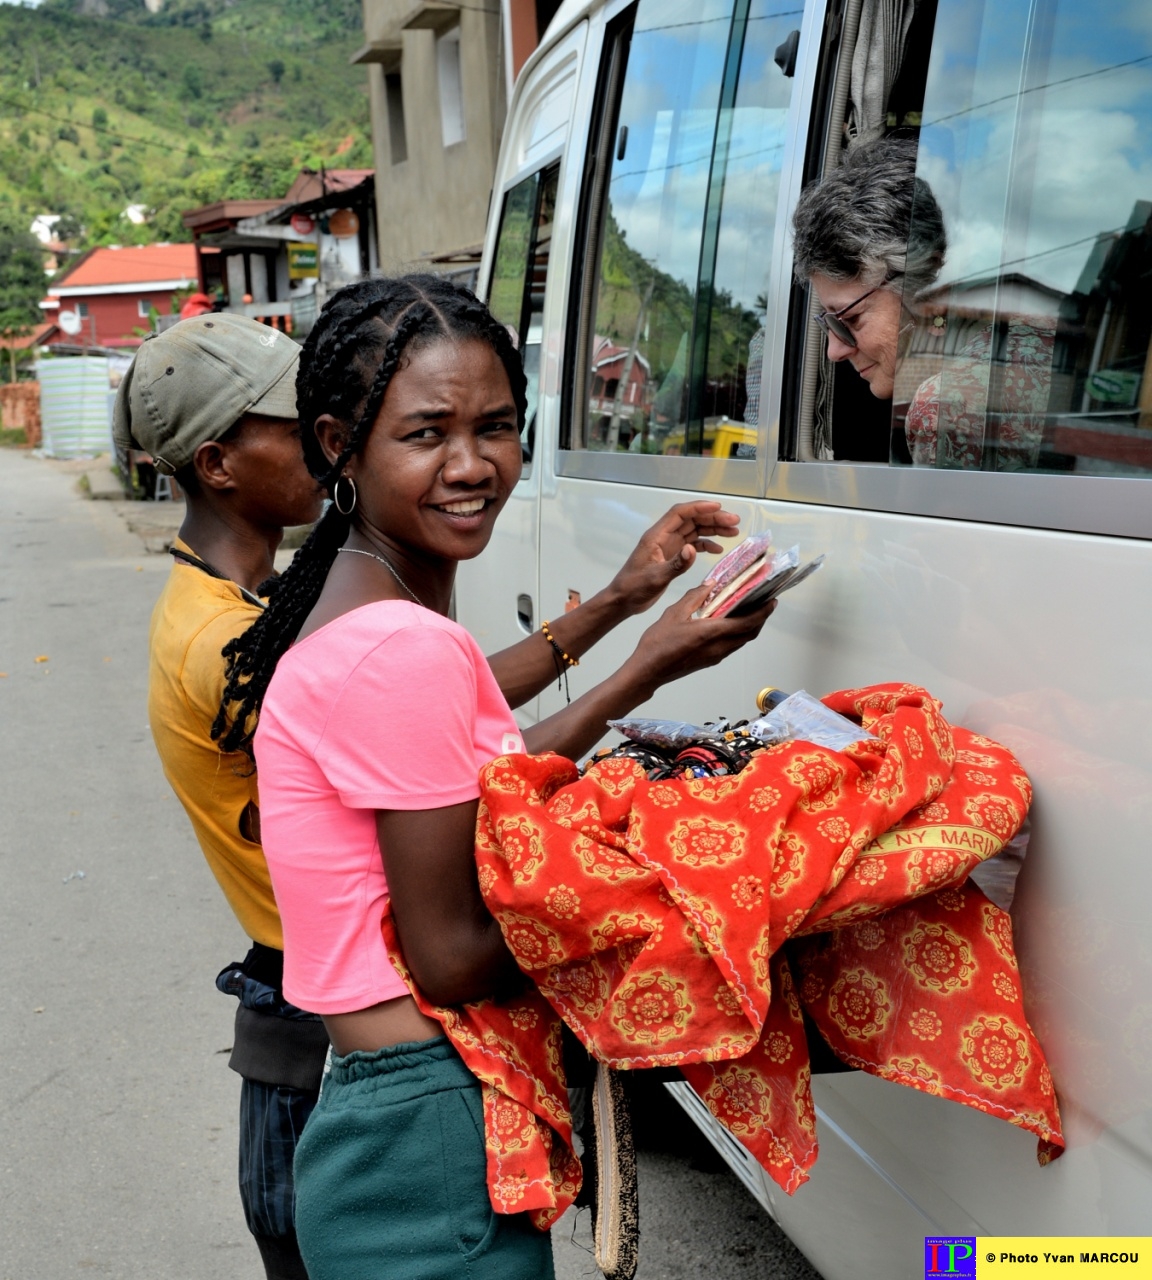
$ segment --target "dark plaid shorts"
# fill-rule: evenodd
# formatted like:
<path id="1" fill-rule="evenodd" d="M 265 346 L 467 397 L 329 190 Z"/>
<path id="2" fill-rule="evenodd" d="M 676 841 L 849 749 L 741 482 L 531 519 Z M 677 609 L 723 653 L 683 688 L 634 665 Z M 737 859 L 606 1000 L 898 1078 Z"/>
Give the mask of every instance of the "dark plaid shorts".
<path id="1" fill-rule="evenodd" d="M 327 1040 L 321 1021 L 286 1002 L 278 989 L 248 973 L 254 952 L 245 961 L 228 965 L 217 977 L 217 988 L 239 1000 L 231 1066 L 242 1076 L 239 1143 L 239 1187 L 248 1229 L 257 1237 L 275 1240 L 294 1236 L 294 1189 L 293 1166 L 296 1147 L 305 1124 L 315 1106 Z"/>
<path id="2" fill-rule="evenodd" d="M 240 1103 L 239 1176 L 240 1193 L 249 1230 L 256 1236 L 281 1237 L 294 1233 L 294 1195 L 293 1164 L 296 1148 L 305 1123 L 316 1105 L 317 1093 L 243 1079 Z"/>

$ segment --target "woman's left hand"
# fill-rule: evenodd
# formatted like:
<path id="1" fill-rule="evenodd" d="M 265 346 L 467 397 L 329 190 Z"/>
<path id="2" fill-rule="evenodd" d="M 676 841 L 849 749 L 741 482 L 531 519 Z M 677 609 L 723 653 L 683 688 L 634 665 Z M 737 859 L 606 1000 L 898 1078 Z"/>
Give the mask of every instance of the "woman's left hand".
<path id="1" fill-rule="evenodd" d="M 657 601 L 670 583 L 693 564 L 699 551 L 719 553 L 725 549 L 712 538 L 736 536 L 741 518 L 734 513 L 723 510 L 719 501 L 697 500 L 675 505 L 646 532 L 607 588 L 607 594 L 616 598 L 624 612 L 629 615 L 645 611 Z"/>
<path id="2" fill-rule="evenodd" d="M 573 610 L 554 615 L 549 627 L 560 651 L 578 658 L 627 617 L 645 611 L 660 598 L 667 586 L 693 564 L 699 551 L 717 553 L 723 550 L 713 537 L 734 537 L 738 532 L 740 516 L 723 510 L 719 501 L 697 500 L 675 505 L 645 533 L 609 586 Z M 506 699 L 513 708 L 522 705 L 558 676 L 554 652 L 539 630 L 530 638 L 489 657 L 489 664 Z"/>

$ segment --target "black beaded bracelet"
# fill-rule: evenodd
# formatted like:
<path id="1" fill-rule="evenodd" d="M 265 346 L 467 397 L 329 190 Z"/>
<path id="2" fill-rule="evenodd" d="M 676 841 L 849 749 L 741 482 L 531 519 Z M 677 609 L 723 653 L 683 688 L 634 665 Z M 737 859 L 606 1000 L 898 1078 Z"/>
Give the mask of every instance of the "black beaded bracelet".
<path id="1" fill-rule="evenodd" d="M 565 652 L 551 633 L 549 622 L 545 620 L 542 624 L 541 629 L 545 639 L 554 651 L 564 662 L 569 667 L 579 666 L 579 660 Z"/>

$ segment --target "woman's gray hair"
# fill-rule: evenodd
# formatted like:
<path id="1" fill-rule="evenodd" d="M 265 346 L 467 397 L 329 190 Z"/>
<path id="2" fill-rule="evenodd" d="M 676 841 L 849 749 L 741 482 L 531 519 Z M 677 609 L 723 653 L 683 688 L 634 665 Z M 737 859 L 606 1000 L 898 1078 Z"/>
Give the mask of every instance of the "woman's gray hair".
<path id="1" fill-rule="evenodd" d="M 803 190 L 793 218 L 795 275 L 803 283 L 818 274 L 838 282 L 859 279 L 863 286 L 876 286 L 902 278 L 904 295 L 910 302 L 933 285 L 943 265 L 947 244 L 943 216 L 928 184 L 915 175 L 917 143 L 904 139 L 884 139 L 850 150 L 835 171 Z"/>

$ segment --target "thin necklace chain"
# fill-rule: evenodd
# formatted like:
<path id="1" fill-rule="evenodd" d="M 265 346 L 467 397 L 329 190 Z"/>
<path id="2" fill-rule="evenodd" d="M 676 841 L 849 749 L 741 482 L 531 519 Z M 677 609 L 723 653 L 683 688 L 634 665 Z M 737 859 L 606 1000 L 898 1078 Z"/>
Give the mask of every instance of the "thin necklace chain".
<path id="1" fill-rule="evenodd" d="M 386 567 L 396 581 L 414 602 L 422 607 L 426 607 L 418 596 L 406 583 L 388 559 L 376 553 L 343 546 L 338 549 L 340 553 L 358 554 L 375 559 Z"/>

